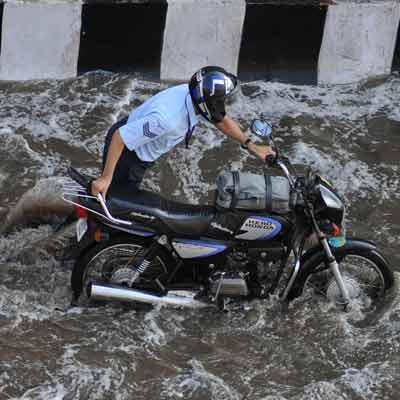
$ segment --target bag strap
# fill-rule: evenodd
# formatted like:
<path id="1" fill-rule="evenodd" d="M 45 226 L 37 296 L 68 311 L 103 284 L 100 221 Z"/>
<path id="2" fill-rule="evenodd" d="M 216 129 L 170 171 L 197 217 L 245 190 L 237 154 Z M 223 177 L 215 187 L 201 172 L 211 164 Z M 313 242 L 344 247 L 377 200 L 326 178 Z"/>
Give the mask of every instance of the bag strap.
<path id="1" fill-rule="evenodd" d="M 266 191 L 266 209 L 269 211 L 273 210 L 272 209 L 272 183 L 271 176 L 266 174 L 264 174 L 265 179 Z"/>
<path id="2" fill-rule="evenodd" d="M 232 194 L 232 198 L 230 208 L 233 209 L 236 207 L 239 198 L 240 188 L 240 181 L 239 172 L 237 171 L 232 171 L 232 175 L 233 181 L 234 190 Z"/>

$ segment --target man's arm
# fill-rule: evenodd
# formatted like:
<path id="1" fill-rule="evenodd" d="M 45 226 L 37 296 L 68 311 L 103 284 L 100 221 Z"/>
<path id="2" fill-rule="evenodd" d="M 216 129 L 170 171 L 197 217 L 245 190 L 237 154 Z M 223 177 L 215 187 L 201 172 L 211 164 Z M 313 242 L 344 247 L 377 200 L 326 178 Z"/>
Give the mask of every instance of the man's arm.
<path id="1" fill-rule="evenodd" d="M 114 133 L 108 150 L 105 166 L 101 176 L 97 179 L 92 182 L 91 191 L 93 195 L 97 195 L 98 193 L 102 193 L 105 199 L 109 187 L 112 181 L 113 176 L 115 168 L 125 146 L 123 142 L 118 128 Z"/>
<path id="2" fill-rule="evenodd" d="M 245 144 L 248 137 L 241 129 L 238 124 L 229 117 L 225 116 L 221 122 L 215 124 L 217 128 L 221 131 L 226 135 L 235 140 L 241 144 Z M 265 161 L 268 155 L 275 155 L 275 153 L 270 146 L 262 145 L 257 145 L 253 143 L 249 143 L 248 147 L 249 151 L 258 157 L 263 161 Z"/>

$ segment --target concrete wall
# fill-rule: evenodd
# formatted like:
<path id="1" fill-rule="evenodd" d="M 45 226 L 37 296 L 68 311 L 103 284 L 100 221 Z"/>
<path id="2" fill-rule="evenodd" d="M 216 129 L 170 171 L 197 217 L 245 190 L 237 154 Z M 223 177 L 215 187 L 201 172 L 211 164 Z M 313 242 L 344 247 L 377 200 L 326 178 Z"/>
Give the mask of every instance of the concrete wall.
<path id="1" fill-rule="evenodd" d="M 8 0 L 4 6 L 1 41 L 0 66 L 0 79 L 11 80 L 66 78 L 76 76 L 80 43 L 82 3 L 99 4 L 137 3 L 150 5 L 164 0 Z M 318 5 L 318 0 L 169 0 L 161 59 L 160 75 L 162 80 L 186 80 L 201 66 L 215 64 L 220 65 L 233 72 L 237 72 L 243 26 L 247 5 L 255 3 Z M 400 17 L 400 0 L 338 0 L 337 5 L 329 7 L 319 59 L 318 83 L 346 83 L 390 73 Z M 131 39 L 138 40 L 145 46 L 147 42 L 141 37 Z M 294 48 L 287 48 L 288 53 Z M 268 48 L 263 52 L 268 55 Z"/>
<path id="2" fill-rule="evenodd" d="M 76 76 L 80 34 L 81 18 L 81 3 L 6 3 L 4 6 L 1 50 L 0 59 L 0 80 L 18 80 L 64 78 Z"/>
<path id="3" fill-rule="evenodd" d="M 161 80 L 186 80 L 192 75 L 194 71 L 205 65 L 219 65 L 234 73 L 237 71 L 242 31 L 246 7 L 245 0 L 211 0 L 193 1 L 169 0 L 161 61 Z"/>
<path id="4" fill-rule="evenodd" d="M 344 3 L 330 7 L 328 11 L 323 40 L 320 53 L 318 82 L 322 84 L 340 84 L 353 82 L 376 76 L 390 74 L 400 17 L 400 4 L 397 0 L 391 1 L 383 1 L 373 4 L 364 4 Z"/>

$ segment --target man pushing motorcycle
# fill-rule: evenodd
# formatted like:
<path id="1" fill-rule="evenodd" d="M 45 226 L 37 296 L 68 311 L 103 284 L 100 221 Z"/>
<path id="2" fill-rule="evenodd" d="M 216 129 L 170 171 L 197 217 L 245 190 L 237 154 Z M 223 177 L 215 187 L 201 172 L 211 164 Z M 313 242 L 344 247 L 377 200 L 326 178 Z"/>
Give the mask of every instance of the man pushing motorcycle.
<path id="1" fill-rule="evenodd" d="M 237 78 L 220 67 L 208 66 L 202 68 L 193 75 L 188 84 L 182 84 L 162 91 L 148 100 L 131 112 L 129 116 L 119 121 L 110 128 L 106 136 L 103 154 L 103 170 L 101 176 L 92 182 L 91 190 L 94 195 L 101 193 L 105 197 L 108 190 L 123 189 L 136 190 L 139 186 L 148 167 L 152 166 L 157 159 L 181 142 L 185 140 L 187 147 L 194 130 L 199 121 L 199 115 L 215 125 L 224 134 L 240 143 L 244 148 L 264 161 L 268 155 L 275 155 L 270 146 L 253 144 L 250 139 L 241 129 L 236 122 L 226 115 L 225 105 L 231 103 L 238 90 L 239 84 Z"/>
<path id="2" fill-rule="evenodd" d="M 192 77 L 189 84 L 176 86 L 157 94 L 131 113 L 128 118 L 115 124 L 107 134 L 102 176 L 92 182 L 92 189 L 97 199 L 86 193 L 90 180 L 71 167 L 69 174 L 73 181 L 64 184 L 64 200 L 77 206 L 77 257 L 71 276 L 72 304 L 85 304 L 89 301 L 122 301 L 194 307 L 214 305 L 223 308 L 230 300 L 264 299 L 275 292 L 282 301 L 290 301 L 313 289 L 345 310 L 352 306 L 353 299 L 364 310 L 371 310 L 393 284 L 393 273 L 384 256 L 372 242 L 347 237 L 344 230 L 345 204 L 333 186 L 320 175 L 310 169 L 305 173 L 298 173 L 286 156 L 277 157 L 271 147 L 253 144 L 233 120 L 225 115 L 225 104 L 231 99 L 238 84 L 236 77 L 217 67 L 204 67 Z M 262 169 L 262 174 L 227 171 L 219 176 L 215 204 L 190 205 L 168 200 L 155 193 L 137 190 L 146 169 L 161 156 L 183 140 L 188 144 L 200 114 L 226 135 L 236 140 L 261 159 L 280 168 L 284 177 Z M 260 119 L 253 119 L 250 130 L 268 143 L 274 143 L 272 125 Z M 117 189 L 107 205 L 100 193 L 105 194 L 113 188 Z M 314 247 L 307 249 L 309 237 L 319 238 Z M 276 142 L 273 147 L 278 151 Z"/>

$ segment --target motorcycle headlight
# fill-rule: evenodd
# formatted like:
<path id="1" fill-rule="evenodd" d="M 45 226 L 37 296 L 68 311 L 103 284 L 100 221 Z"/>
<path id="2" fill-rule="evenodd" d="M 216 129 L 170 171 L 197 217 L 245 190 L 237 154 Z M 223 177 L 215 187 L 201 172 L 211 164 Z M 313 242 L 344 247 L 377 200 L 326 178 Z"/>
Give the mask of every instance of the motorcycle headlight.
<path id="1" fill-rule="evenodd" d="M 341 210 L 344 208 L 343 202 L 341 201 L 339 197 L 323 185 L 319 185 L 321 196 L 327 207 L 330 208 Z"/>

